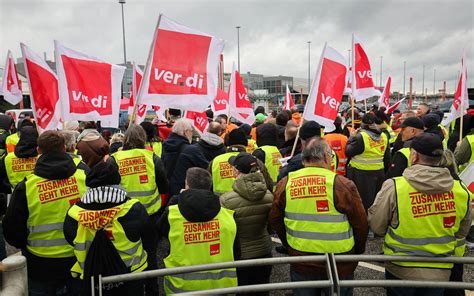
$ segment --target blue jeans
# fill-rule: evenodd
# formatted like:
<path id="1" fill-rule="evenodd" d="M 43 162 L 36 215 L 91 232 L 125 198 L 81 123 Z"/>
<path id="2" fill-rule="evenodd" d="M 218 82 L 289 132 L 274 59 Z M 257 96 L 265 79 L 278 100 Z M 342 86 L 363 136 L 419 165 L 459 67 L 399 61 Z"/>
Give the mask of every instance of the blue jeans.
<path id="1" fill-rule="evenodd" d="M 445 288 L 421 288 L 401 287 L 388 287 L 386 288 L 387 296 L 443 296 Z M 387 271 L 385 273 L 385 278 L 388 280 L 392 279 L 393 280 L 400 280 L 392 274 Z"/>
<path id="2" fill-rule="evenodd" d="M 329 289 L 321 288 L 303 288 L 299 289 L 293 289 L 293 296 L 318 296 L 322 295 L 323 290 L 325 294 L 330 296 Z M 327 276 L 306 275 L 290 270 L 291 282 L 304 281 L 327 280 Z M 353 292 L 353 288 L 340 288 L 341 295 L 348 296 L 352 296 Z M 352 275 L 344 277 L 338 277 L 342 280 L 351 280 L 355 277 Z"/>
<path id="3" fill-rule="evenodd" d="M 64 280 L 40 280 L 36 279 L 28 278 L 28 284 L 29 296 L 51 296 L 74 295 L 79 295 L 80 291 L 81 285 L 80 281 L 74 279 Z"/>

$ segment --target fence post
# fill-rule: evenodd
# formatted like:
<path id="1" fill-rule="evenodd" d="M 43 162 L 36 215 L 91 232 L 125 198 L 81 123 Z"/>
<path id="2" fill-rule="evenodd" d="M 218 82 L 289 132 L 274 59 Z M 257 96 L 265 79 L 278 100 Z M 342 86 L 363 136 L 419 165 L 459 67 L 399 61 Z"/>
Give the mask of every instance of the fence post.
<path id="1" fill-rule="evenodd" d="M 18 255 L 14 255 L 8 257 L 1 261 L 3 286 L 1 290 L 0 289 L 0 294 L 5 295 L 28 295 L 27 267 L 26 260 L 25 256 Z"/>

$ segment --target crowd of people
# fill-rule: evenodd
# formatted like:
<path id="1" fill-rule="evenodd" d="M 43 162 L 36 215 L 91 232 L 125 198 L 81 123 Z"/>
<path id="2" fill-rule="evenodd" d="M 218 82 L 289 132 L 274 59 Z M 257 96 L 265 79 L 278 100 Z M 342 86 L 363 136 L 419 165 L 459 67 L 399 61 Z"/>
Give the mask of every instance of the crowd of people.
<path id="1" fill-rule="evenodd" d="M 300 110 L 267 112 L 263 107 L 257 107 L 255 126 L 234 122 L 225 115 L 214 116 L 208 111 L 209 123 L 206 132 L 199 134 L 189 119 L 179 118 L 180 112 L 174 109 L 166 123 L 156 121 L 130 124 L 124 133 L 103 129 L 95 122 L 65 122 L 62 130 L 38 132 L 33 118 L 27 117 L 14 122 L 9 116 L 0 115 L 0 193 L 3 234 L 0 240 L 0 259 L 6 257 L 3 239 L 27 257 L 29 295 L 89 295 L 91 276 L 103 276 L 157 269 L 160 255 L 166 268 L 272 257 L 272 236 L 278 236 L 282 244 L 276 251 L 295 256 L 330 253 L 341 254 L 364 254 L 368 238 L 384 237 L 383 254 L 437 257 L 444 256 L 463 256 L 472 221 L 471 194 L 459 178 L 459 172 L 474 159 L 474 113 L 469 112 L 463 118 L 463 138 L 459 139 L 459 118 L 449 130 L 440 125 L 443 116 L 422 102 L 416 111 L 397 112 L 391 117 L 375 106 L 365 113 L 347 110 L 335 119 L 335 130 L 329 132 L 314 121 L 303 121 Z M 232 268 L 165 276 L 162 284 L 154 278 L 113 284 L 105 286 L 104 295 L 158 295 L 160 284 L 167 294 L 190 291 L 269 283 L 272 266 Z M 386 279 L 445 281 L 462 281 L 463 266 L 444 263 L 413 262 L 386 262 Z M 291 263 L 290 276 L 292 281 L 322 280 L 327 278 L 325 263 Z M 432 288 L 387 288 L 387 295 L 443 295 L 457 291 Z M 338 264 L 339 279 L 353 279 L 357 261 Z M 295 295 L 320 295 L 324 289 L 304 288 L 293 290 Z M 169 248 L 165 254 L 157 254 L 159 239 L 169 240 Z M 352 289 L 346 288 L 341 291 L 344 295 L 352 295 Z"/>

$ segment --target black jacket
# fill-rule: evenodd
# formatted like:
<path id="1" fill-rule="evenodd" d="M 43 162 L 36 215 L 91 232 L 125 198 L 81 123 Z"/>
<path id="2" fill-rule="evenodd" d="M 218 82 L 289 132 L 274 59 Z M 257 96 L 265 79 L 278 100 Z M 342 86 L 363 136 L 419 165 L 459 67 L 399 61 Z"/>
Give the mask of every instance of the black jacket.
<path id="1" fill-rule="evenodd" d="M 169 206 L 177 204 L 181 213 L 186 220 L 192 222 L 204 222 L 209 221 L 215 217 L 219 212 L 221 208 L 219 197 L 209 190 L 195 189 L 189 189 L 179 194 L 174 196 L 170 199 L 169 204 L 166 208 L 157 225 L 159 236 L 168 239 L 170 228 L 168 219 L 169 211 Z M 238 237 L 236 236 L 234 243 L 234 260 L 238 260 L 240 257 L 240 246 Z"/>
<path id="2" fill-rule="evenodd" d="M 386 174 L 386 179 L 392 178 L 395 177 L 402 176 L 403 172 L 408 166 L 408 161 L 406 157 L 398 150 L 394 154 L 392 158 L 391 165 L 390 165 Z M 411 139 L 403 143 L 403 147 L 410 147 L 411 143 Z"/>
<path id="3" fill-rule="evenodd" d="M 207 160 L 207 161 L 211 161 L 212 160 L 217 156 L 225 153 L 226 149 L 226 148 L 223 143 L 222 143 L 218 145 L 211 145 L 202 139 L 197 143 L 193 145 L 197 146 L 200 150 L 201 152 Z"/>
<path id="4" fill-rule="evenodd" d="M 296 139 L 291 139 L 289 140 L 284 142 L 283 146 L 279 150 L 282 157 L 286 157 L 290 156 L 292 151 L 295 140 Z M 299 138 L 295 149 L 294 155 L 301 153 L 301 141 Z"/>
<path id="5" fill-rule="evenodd" d="M 288 162 L 286 166 L 281 168 L 277 180 L 278 182 L 282 179 L 288 176 L 289 173 L 292 172 L 296 171 L 300 169 L 304 168 L 304 166 L 302 162 L 302 156 L 301 152 L 292 157 Z"/>
<path id="6" fill-rule="evenodd" d="M 282 126 L 277 124 L 276 126 L 277 128 L 278 138 L 277 142 L 277 146 L 279 149 L 283 147 L 285 143 L 285 126 Z"/>
<path id="7" fill-rule="evenodd" d="M 361 134 L 359 133 L 358 133 L 354 136 L 349 138 L 345 149 L 346 155 L 348 159 L 347 163 L 349 163 L 349 159 L 355 156 L 363 153 L 365 149 L 363 139 Z M 383 162 L 384 160 L 384 170 L 387 170 L 390 165 L 390 150 L 387 146 L 387 148 L 385 151 L 384 157 Z M 371 130 L 369 131 L 376 133 L 378 133 Z M 379 135 L 381 135 L 381 132 L 378 132 Z"/>
<path id="8" fill-rule="evenodd" d="M 45 258 L 36 256 L 28 252 L 26 248 L 28 233 L 27 222 L 29 215 L 29 210 L 27 204 L 25 181 L 21 181 L 16 187 L 11 197 L 10 203 L 3 221 L 4 236 L 7 242 L 11 245 L 22 250 L 22 254 L 27 258 L 28 272 L 29 277 L 39 280 L 63 280 L 70 277 L 70 270 L 75 262 L 75 257 L 61 258 Z M 50 180 L 56 180 L 65 179 L 75 174 L 77 169 L 81 169 L 87 172 L 90 170 L 82 161 L 77 167 L 70 156 L 65 153 L 55 153 L 53 154 L 44 154 L 39 157 L 35 167 L 34 174 Z"/>

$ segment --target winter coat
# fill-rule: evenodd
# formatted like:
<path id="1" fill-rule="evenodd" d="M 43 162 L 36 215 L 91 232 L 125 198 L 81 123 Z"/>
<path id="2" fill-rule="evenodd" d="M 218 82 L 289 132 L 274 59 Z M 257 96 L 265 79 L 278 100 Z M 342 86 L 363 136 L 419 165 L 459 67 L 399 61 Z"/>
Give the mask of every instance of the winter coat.
<path id="1" fill-rule="evenodd" d="M 458 165 L 467 164 L 468 164 L 472 154 L 471 147 L 467 138 L 468 137 L 464 137 L 461 143 L 458 147 L 455 148 L 454 153 L 456 162 Z M 465 136 L 474 134 L 473 130 L 470 133 Z"/>
<path id="2" fill-rule="evenodd" d="M 279 150 L 282 156 L 282 157 L 286 157 L 290 156 L 292 151 L 295 140 L 296 139 L 291 139 L 289 140 L 284 142 L 283 146 Z M 295 149 L 294 155 L 301 153 L 301 141 L 299 138 Z"/>
<path id="3" fill-rule="evenodd" d="M 235 211 L 235 218 L 237 225 L 237 230 L 240 241 L 241 253 L 241 259 L 248 259 L 261 257 L 271 254 L 272 244 L 267 228 L 268 216 L 273 199 L 273 195 L 267 188 L 263 174 L 259 171 L 252 173 L 239 175 L 233 185 L 233 191 L 224 194 L 220 196 L 221 205 L 225 208 L 230 209 Z"/>
<path id="4" fill-rule="evenodd" d="M 390 165 L 386 174 L 386 179 L 392 178 L 395 177 L 402 176 L 403 172 L 408 166 L 408 162 L 407 158 L 400 152 L 398 151 L 396 152 L 395 152 L 392 158 L 391 165 Z M 412 140 L 411 139 L 404 142 L 403 146 L 405 149 L 405 147 L 409 148 Z"/>
<path id="5" fill-rule="evenodd" d="M 170 199 L 169 204 L 165 209 L 157 224 L 159 236 L 168 239 L 170 228 L 168 217 L 169 215 L 169 206 L 177 204 L 180 212 L 187 221 L 192 222 L 206 222 L 212 220 L 219 212 L 221 208 L 219 197 L 212 192 L 212 191 L 200 189 L 188 189 L 174 196 Z M 240 246 L 238 236 L 238 234 L 234 242 L 234 260 L 238 260 L 240 257 Z M 166 255 L 166 257 L 169 253 L 169 249 Z"/>
<path id="6" fill-rule="evenodd" d="M 209 161 L 213 160 L 215 157 L 224 153 L 226 149 L 223 143 L 223 140 L 217 135 L 208 132 L 204 132 L 200 140 L 197 144 L 195 144 L 201 151 L 205 158 Z"/>
<path id="7" fill-rule="evenodd" d="M 283 147 L 285 143 L 285 126 L 282 126 L 277 124 L 276 127 L 277 127 L 278 137 L 277 146 L 279 149 Z"/>
<path id="8" fill-rule="evenodd" d="M 76 148 L 78 152 L 78 155 L 81 155 L 82 159 L 89 167 L 93 167 L 97 163 L 106 155 L 109 154 L 110 149 L 108 143 L 100 134 L 100 133 L 93 129 L 85 129 L 79 136 L 77 142 L 78 142 Z"/>
<path id="9" fill-rule="evenodd" d="M 28 208 L 27 202 L 25 181 L 21 181 L 16 187 L 11 197 L 10 203 L 3 221 L 3 227 L 5 239 L 9 244 L 22 250 L 22 255 L 26 256 L 28 269 L 28 276 L 38 280 L 64 280 L 70 277 L 70 269 L 75 263 L 75 257 L 59 258 L 49 258 L 39 257 L 30 253 L 26 248 L 28 235 L 27 221 L 30 214 Z M 56 153 L 52 154 L 44 154 L 39 157 L 34 170 L 34 174 L 50 180 L 58 180 L 68 178 L 75 174 L 77 169 L 83 169 L 86 173 L 90 170 L 85 164 L 81 163 L 76 166 L 71 157 L 65 153 Z"/>
<path id="10" fill-rule="evenodd" d="M 368 232 L 368 226 L 365 212 L 357 189 L 353 182 L 340 175 L 336 175 L 334 183 L 334 203 L 337 210 L 346 215 L 352 228 L 355 242 L 354 248 L 346 253 L 351 254 L 360 254 L 364 253 Z M 286 228 L 284 223 L 286 203 L 286 186 L 288 181 L 288 177 L 284 177 L 278 184 L 274 196 L 275 196 L 269 216 L 269 225 L 278 235 L 283 245 L 287 247 L 290 256 L 297 256 L 314 255 L 316 254 L 299 251 L 292 248 L 288 245 L 286 234 Z M 292 264 L 291 269 L 297 272 L 308 275 L 326 276 L 326 268 L 325 263 L 308 263 Z M 339 276 L 347 276 L 352 274 L 357 266 L 357 262 L 339 263 L 338 266 Z"/>
<path id="11" fill-rule="evenodd" d="M 379 236 L 384 236 L 389 226 L 396 228 L 399 224 L 397 197 L 394 179 L 389 179 L 384 182 L 382 188 L 378 194 L 374 203 L 368 211 L 368 218 L 370 227 L 375 234 Z M 428 194 L 438 194 L 447 192 L 452 189 L 454 184 L 452 176 L 447 168 L 434 167 L 415 164 L 404 171 L 403 176 L 408 182 L 412 186 L 419 191 Z M 398 278 L 408 280 L 425 280 L 448 281 L 451 273 L 451 269 L 421 268 L 411 268 L 403 267 L 386 262 L 386 270 Z M 469 231 L 472 217 L 472 210 L 469 205 L 467 214 L 464 219 L 460 222 L 460 228 L 455 238 L 465 238 Z"/>

